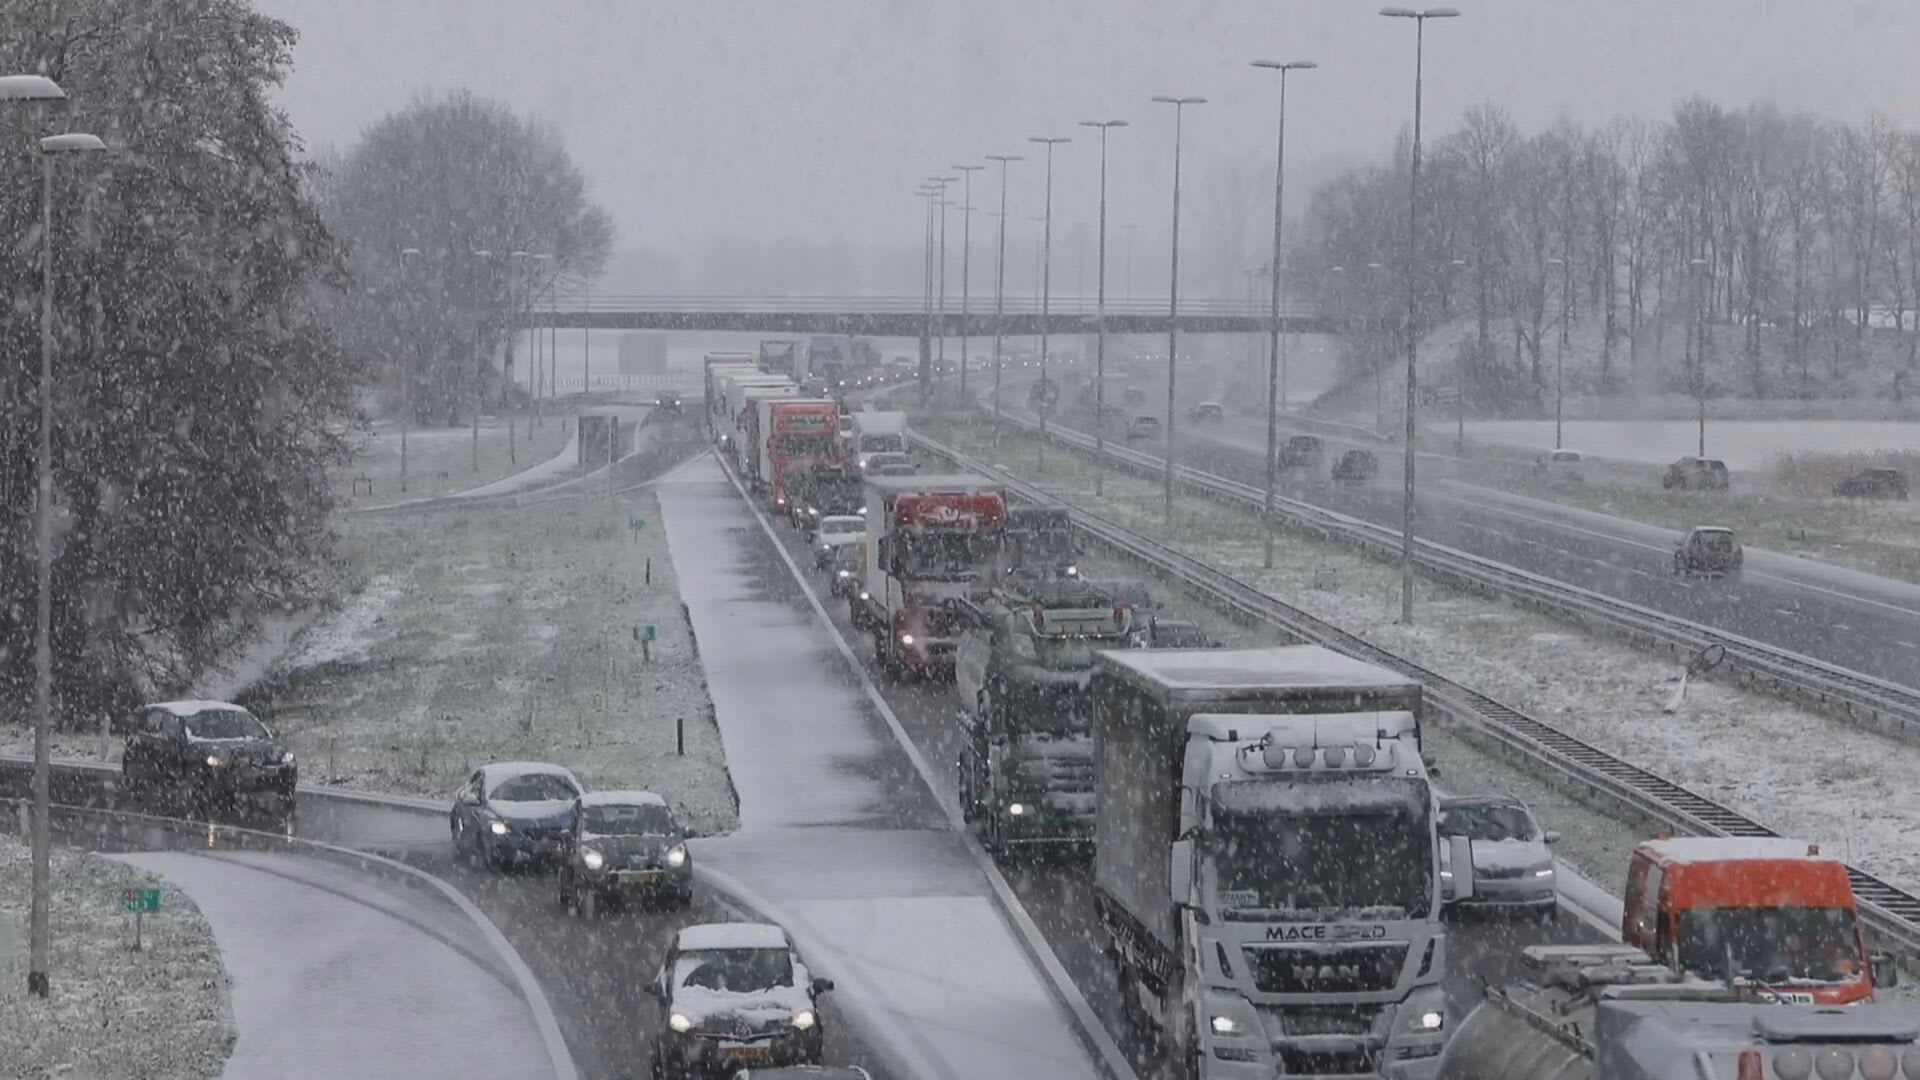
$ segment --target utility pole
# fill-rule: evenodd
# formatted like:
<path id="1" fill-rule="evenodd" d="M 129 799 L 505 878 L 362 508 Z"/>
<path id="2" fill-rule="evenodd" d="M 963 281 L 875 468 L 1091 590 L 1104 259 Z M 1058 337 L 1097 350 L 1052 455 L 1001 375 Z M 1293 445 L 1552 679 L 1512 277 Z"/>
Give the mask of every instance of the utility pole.
<path id="1" fill-rule="evenodd" d="M 1054 146 L 1072 141 L 1066 137 L 1029 137 L 1029 142 L 1046 146 L 1046 167 L 1043 222 L 1043 250 L 1041 274 L 1041 291 L 1039 413 L 1040 436 L 1038 447 L 1037 472 L 1044 473 L 1047 436 L 1047 422 L 1051 407 L 1050 399 L 1051 389 L 1048 372 L 1050 332 L 1051 200 Z"/>
<path id="2" fill-rule="evenodd" d="M 1181 138 L 1184 107 L 1191 104 L 1203 104 L 1207 99 L 1200 97 L 1155 96 L 1152 101 L 1174 105 L 1176 120 L 1173 166 L 1172 229 L 1170 252 L 1169 315 L 1164 468 L 1164 513 L 1167 524 L 1171 527 L 1173 516 L 1173 497 L 1175 482 L 1175 399 L 1177 344 Z"/>
<path id="3" fill-rule="evenodd" d="M 1096 462 L 1100 465 L 1094 471 L 1096 497 L 1103 495 L 1104 460 L 1104 357 L 1106 340 L 1106 267 L 1107 213 L 1107 136 L 1111 129 L 1128 126 L 1126 120 L 1081 121 L 1079 125 L 1099 129 L 1101 138 L 1099 186 L 1097 293 L 1097 321 L 1094 431 L 1096 444 Z"/>
<path id="4" fill-rule="evenodd" d="M 1285 399 L 1285 366 L 1284 335 L 1281 328 L 1282 264 L 1282 234 L 1284 215 L 1284 183 L 1286 100 L 1287 80 L 1291 71 L 1317 68 L 1317 62 L 1310 60 L 1280 61 L 1254 60 L 1252 66 L 1278 71 L 1280 78 L 1279 115 L 1276 148 L 1275 193 L 1271 260 L 1269 264 L 1270 294 L 1268 413 L 1265 472 L 1263 566 L 1272 569 L 1275 558 L 1275 506 L 1278 468 L 1277 455 L 1277 419 L 1280 406 Z"/>
<path id="5" fill-rule="evenodd" d="M 994 376 L 993 389 L 995 446 L 999 443 L 1002 417 L 1001 391 L 1002 387 L 1002 357 L 1004 330 L 1005 260 L 1007 201 L 1007 164 L 1024 159 L 1018 155 L 987 155 L 988 159 L 1000 163 L 1000 202 L 997 247 L 993 360 Z"/>
<path id="6" fill-rule="evenodd" d="M 970 220 L 974 207 L 971 198 L 971 174 L 986 167 L 975 163 L 950 166 L 963 175 L 964 179 L 962 212 L 963 216 L 963 252 L 961 330 L 960 338 L 961 354 L 959 385 L 960 407 L 964 409 L 968 407 L 967 389 L 970 324 Z"/>

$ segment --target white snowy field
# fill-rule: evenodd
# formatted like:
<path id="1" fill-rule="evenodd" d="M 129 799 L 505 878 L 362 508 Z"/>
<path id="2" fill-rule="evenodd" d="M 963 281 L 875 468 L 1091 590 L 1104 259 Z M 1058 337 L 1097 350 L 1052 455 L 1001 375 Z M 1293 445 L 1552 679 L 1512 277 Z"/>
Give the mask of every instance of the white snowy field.
<path id="1" fill-rule="evenodd" d="M 22 839 L 0 832 L 0 1076 L 110 1080 L 162 1077 L 192 1080 L 223 1075 L 236 1032 L 221 955 L 208 922 L 192 899 L 157 876 L 99 855 L 57 847 L 52 850 L 52 996 L 44 1000 L 24 992 L 28 965 L 29 851 Z M 162 910 L 143 917 L 142 951 L 133 952 L 133 917 L 120 910 L 123 889 L 161 888 Z"/>
<path id="2" fill-rule="evenodd" d="M 462 491 L 497 481 L 550 460 L 568 445 L 574 429 L 569 417 L 547 416 L 529 430 L 525 416 L 515 417 L 511 435 L 505 417 L 483 417 L 479 432 L 478 468 L 475 464 L 473 433 L 470 427 L 411 429 L 407 434 L 407 486 L 404 492 L 400 488 L 401 438 L 399 425 L 382 420 L 358 442 L 358 456 L 329 477 L 342 507 L 370 507 Z M 366 481 L 373 486 L 368 495 Z"/>
<path id="3" fill-rule="evenodd" d="M 1920 423 L 1893 421 L 1830 421 L 1716 420 L 1708 416 L 1706 452 L 1725 461 L 1730 469 L 1742 471 L 1770 470 L 1779 456 L 1792 453 L 1859 454 L 1920 451 Z M 1698 448 L 1698 425 L 1689 421 L 1608 421 L 1578 420 L 1565 422 L 1564 446 L 1590 456 L 1664 465 L 1680 457 L 1695 454 Z M 1552 421 L 1513 420 L 1509 421 L 1469 421 L 1466 431 L 1470 439 L 1534 450 L 1551 450 L 1555 444 Z"/>
<path id="4" fill-rule="evenodd" d="M 571 767 L 590 787 L 637 787 L 659 791 L 700 832 L 726 831 L 737 818 L 704 680 L 683 612 L 654 497 L 642 489 L 618 500 L 576 499 L 523 508 L 459 508 L 387 518 L 351 517 L 340 522 L 347 575 L 337 607 L 307 626 L 272 670 L 267 719 L 302 758 L 304 780 L 366 790 L 446 797 L 475 766 L 491 760 L 546 759 Z M 684 725 L 685 755 L 677 752 L 676 722 Z"/>
<path id="5" fill-rule="evenodd" d="M 1681 672 L 1680 665 L 1571 628 L 1550 618 L 1424 580 L 1419 583 L 1415 626 L 1398 625 L 1399 570 L 1348 548 L 1282 532 L 1276 568 L 1263 570 L 1261 532 L 1251 515 L 1188 496 L 1177 505 L 1178 530 L 1165 529 L 1159 485 L 1116 473 L 1106 475 L 1104 501 L 1091 495 L 1091 464 L 1056 452 L 1049 455 L 1045 487 L 1068 500 L 1197 557 L 1335 625 L 1747 814 L 1782 833 L 1815 841 L 1871 872 L 1911 889 L 1920 889 L 1920 796 L 1910 781 L 1920 770 L 1920 745 L 1877 735 L 1764 695 L 1717 683 L 1694 683 L 1682 712 L 1668 717 L 1661 711 Z M 1009 437 L 992 458 L 1033 479 L 1033 441 Z M 1589 864 L 1570 844 L 1562 853 L 1597 880 L 1617 885 L 1621 867 Z M 936 432 L 965 448 L 984 450 L 989 432 Z"/>

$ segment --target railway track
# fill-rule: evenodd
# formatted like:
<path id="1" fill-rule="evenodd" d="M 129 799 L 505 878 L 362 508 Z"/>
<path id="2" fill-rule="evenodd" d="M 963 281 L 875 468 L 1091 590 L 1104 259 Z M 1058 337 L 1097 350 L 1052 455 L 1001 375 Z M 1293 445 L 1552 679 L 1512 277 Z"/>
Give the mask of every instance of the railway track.
<path id="1" fill-rule="evenodd" d="M 1920 742 L 1920 691 L 1588 590 L 1416 537 L 1415 562 L 1427 574 L 1464 588 L 1497 596 L 1685 659 L 1716 643 L 1727 651 L 1723 668 L 1744 682 L 1890 736 Z M 1272 512 L 1288 527 L 1350 544 L 1397 561 L 1401 550 L 1400 531 L 1276 494 Z M 1265 501 L 1264 489 L 1180 465 L 1175 480 L 1186 491 L 1260 515 Z M 1103 448 L 1105 464 L 1159 482 L 1164 476 L 1164 459 L 1110 443 Z M 1050 442 L 1086 456 L 1096 456 L 1096 440 L 1080 432 L 1051 425 L 1044 436 Z M 1006 410 L 1002 421 L 1036 434 L 1039 424 L 1021 411 Z"/>
<path id="2" fill-rule="evenodd" d="M 1547 767 L 1581 789 L 1629 813 L 1691 835 L 1762 837 L 1779 835 L 1766 826 L 1655 773 L 1619 759 L 1548 724 L 1379 647 L 1261 591 L 1205 563 L 1052 496 L 998 468 L 937 441 L 914 434 L 917 447 L 962 469 L 995 478 L 1016 498 L 1068 507 L 1077 525 L 1090 539 L 1207 599 L 1242 618 L 1276 626 L 1298 640 L 1320 644 L 1420 681 L 1432 702 L 1468 737 L 1491 743 L 1508 756 Z M 1851 866 L 1848 870 L 1865 921 L 1882 941 L 1910 957 L 1920 958 L 1920 898 Z"/>

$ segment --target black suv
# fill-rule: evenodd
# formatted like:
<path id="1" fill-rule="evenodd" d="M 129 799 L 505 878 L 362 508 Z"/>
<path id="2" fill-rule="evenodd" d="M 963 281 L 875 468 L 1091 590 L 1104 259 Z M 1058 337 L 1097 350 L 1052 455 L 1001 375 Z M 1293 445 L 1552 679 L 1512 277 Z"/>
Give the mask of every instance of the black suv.
<path id="1" fill-rule="evenodd" d="M 247 806 L 263 807 L 284 816 L 293 814 L 297 771 L 294 755 L 248 710 L 233 704 L 208 701 L 175 701 L 145 705 L 125 744 L 121 765 L 124 785 L 137 794 L 184 799 L 189 809 L 201 812 L 238 809 Z"/>

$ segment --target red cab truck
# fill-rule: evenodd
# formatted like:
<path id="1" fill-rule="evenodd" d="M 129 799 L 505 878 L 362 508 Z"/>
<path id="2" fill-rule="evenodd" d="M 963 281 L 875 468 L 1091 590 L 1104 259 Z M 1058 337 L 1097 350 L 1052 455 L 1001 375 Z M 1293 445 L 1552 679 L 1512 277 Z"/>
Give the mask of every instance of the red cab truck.
<path id="1" fill-rule="evenodd" d="M 787 514 L 791 508 L 790 479 L 817 471 L 838 469 L 842 461 L 842 447 L 838 436 L 840 409 L 838 402 L 824 398 L 764 398 L 757 401 L 755 463 L 750 467 L 759 482 L 766 487 L 770 504 L 776 513 Z"/>
<path id="2" fill-rule="evenodd" d="M 863 586 L 849 604 L 855 627 L 872 632 L 877 657 L 886 675 L 951 677 L 959 639 L 967 624 L 965 614 L 948 603 L 962 598 L 982 599 L 991 594 L 1006 518 L 1006 498 L 1001 485 L 973 474 L 919 474 L 908 476 L 871 476 L 866 479 L 867 503 Z"/>
<path id="3" fill-rule="evenodd" d="M 1845 864 L 1804 841 L 1781 838 L 1688 837 L 1643 841 L 1632 854 L 1624 900 L 1622 940 L 1675 970 L 1752 989 L 1758 998 L 1801 1004 L 1844 1005 L 1872 999 L 1876 985 L 1893 985 L 1896 974 L 1892 959 L 1868 953 Z"/>

